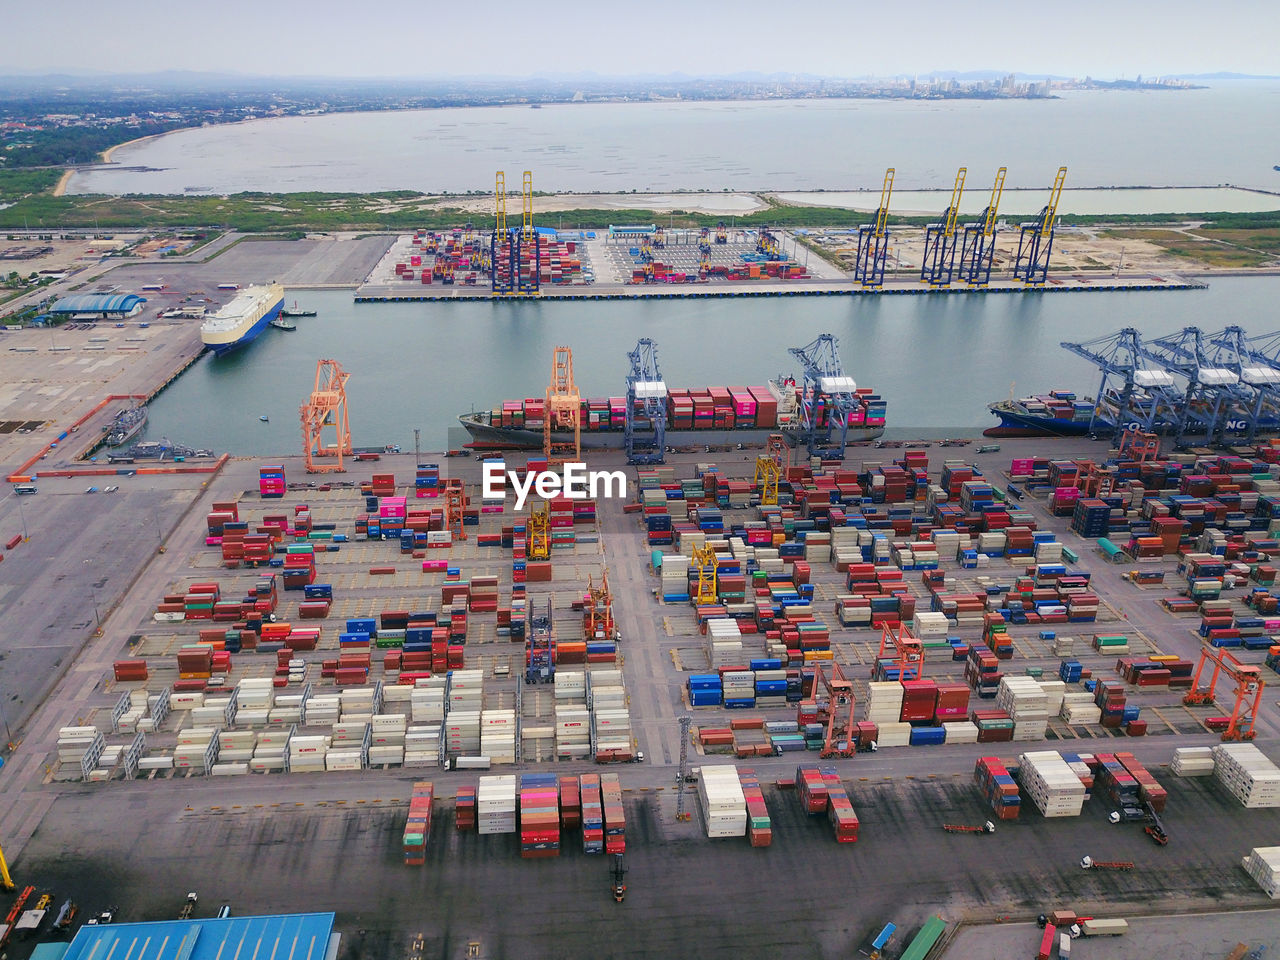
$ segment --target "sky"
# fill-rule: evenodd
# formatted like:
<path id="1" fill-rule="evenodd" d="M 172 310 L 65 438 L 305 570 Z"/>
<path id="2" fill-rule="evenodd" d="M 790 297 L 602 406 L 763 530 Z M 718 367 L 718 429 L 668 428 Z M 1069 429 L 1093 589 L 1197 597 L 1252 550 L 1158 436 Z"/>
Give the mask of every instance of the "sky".
<path id="1" fill-rule="evenodd" d="M 1280 4 L 1275 0 L 1078 0 L 1070 4 L 1038 0 L 889 0 L 624 0 L 477 0 L 206 0 L 202 3 L 139 0 L 11 0 L 3 5 L 6 39 L 0 74 L 75 72 L 145 73 L 174 69 L 248 74 L 370 77 L 529 76 L 590 72 L 608 76 L 680 73 L 707 76 L 752 71 L 848 77 L 982 70 L 1106 78 L 1216 72 L 1280 74 Z"/>

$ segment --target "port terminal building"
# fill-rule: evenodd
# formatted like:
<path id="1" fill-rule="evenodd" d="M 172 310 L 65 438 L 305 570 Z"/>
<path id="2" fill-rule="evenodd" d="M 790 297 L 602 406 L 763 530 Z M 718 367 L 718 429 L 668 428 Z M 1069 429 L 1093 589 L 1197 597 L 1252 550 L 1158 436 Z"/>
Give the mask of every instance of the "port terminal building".
<path id="1" fill-rule="evenodd" d="M 333 931 L 335 913 L 329 912 L 93 925 L 83 925 L 69 944 L 58 944 L 64 951 L 56 957 L 48 950 L 39 960 L 123 960 L 129 958 L 152 960 L 213 960 L 250 957 L 295 960 L 336 960 L 341 936 Z"/>
<path id="2" fill-rule="evenodd" d="M 97 320 L 119 320 L 128 318 L 140 313 L 147 299 L 134 294 L 82 294 L 61 298 L 54 303 L 49 312 L 54 319 Z"/>

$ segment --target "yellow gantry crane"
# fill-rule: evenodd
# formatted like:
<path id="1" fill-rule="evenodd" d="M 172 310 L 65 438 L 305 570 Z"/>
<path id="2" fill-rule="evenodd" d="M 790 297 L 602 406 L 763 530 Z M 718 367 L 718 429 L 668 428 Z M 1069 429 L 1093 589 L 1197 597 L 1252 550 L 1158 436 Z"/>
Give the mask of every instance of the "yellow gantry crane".
<path id="1" fill-rule="evenodd" d="M 964 224 L 959 272 L 961 281 L 976 287 L 984 287 L 989 283 L 994 257 L 996 230 L 999 209 L 1007 168 L 1002 166 L 997 170 L 988 206 L 982 211 L 979 221 Z"/>
<path id="2" fill-rule="evenodd" d="M 528 559 L 532 561 L 545 561 L 550 559 L 550 545 L 549 504 L 544 500 L 539 499 L 532 507 L 528 525 L 527 546 Z"/>
<path id="3" fill-rule="evenodd" d="M 698 578 L 691 599 L 695 606 L 714 604 L 718 600 L 717 585 L 717 565 L 715 549 L 709 544 L 705 543 L 694 548 L 690 564 L 697 570 Z"/>
<path id="4" fill-rule="evenodd" d="M 1064 165 L 1057 172 L 1049 201 L 1034 220 L 1022 224 L 1017 255 L 1014 268 L 1014 277 L 1031 286 L 1041 286 L 1046 283 L 1056 221 L 1056 214 L 1068 169 Z"/>
<path id="5" fill-rule="evenodd" d="M 528 238 L 532 237 L 534 231 L 533 220 L 533 199 L 532 172 L 527 170 L 523 172 L 522 193 L 522 223 L 521 230 L 524 237 Z"/>
<path id="6" fill-rule="evenodd" d="M 866 288 L 878 288 L 883 285 L 888 249 L 889 235 L 887 220 L 895 173 L 895 168 L 888 168 L 885 173 L 880 200 L 873 224 L 863 224 L 859 229 L 854 275 L 854 279 Z"/>
<path id="7" fill-rule="evenodd" d="M 496 203 L 495 216 L 495 230 L 499 238 L 505 237 L 507 229 L 506 218 L 506 198 L 505 171 L 496 171 L 495 196 Z"/>
<path id="8" fill-rule="evenodd" d="M 352 453 L 345 387 L 350 375 L 344 372 L 336 360 L 318 360 L 314 388 L 308 402 L 301 406 L 300 415 L 304 441 L 305 464 L 307 473 L 345 472 L 343 457 Z M 334 443 L 327 443 L 324 436 L 325 427 L 335 427 Z M 335 463 L 317 463 L 317 457 L 335 457 Z"/>
<path id="9" fill-rule="evenodd" d="M 755 475 L 755 486 L 761 492 L 761 505 L 776 505 L 778 501 L 778 493 L 781 476 L 790 465 L 791 452 L 783 434 L 771 434 L 768 439 L 765 454 L 757 457 Z"/>
<path id="10" fill-rule="evenodd" d="M 949 286 L 953 277 L 957 245 L 955 234 L 959 207 L 963 193 L 967 169 L 961 166 L 957 174 L 950 203 L 939 223 L 928 225 L 925 232 L 925 245 L 922 259 L 920 281 L 939 288 Z"/>
<path id="11" fill-rule="evenodd" d="M 15 885 L 10 874 L 5 856 L 1 847 L 0 850 L 0 889 L 7 891 L 11 891 L 15 889 Z"/>
<path id="12" fill-rule="evenodd" d="M 544 412 L 544 450 L 549 466 L 560 466 L 569 462 L 579 462 L 581 458 L 581 397 L 574 381 L 573 372 L 572 349 L 566 346 L 559 346 L 554 349 L 551 377 L 546 394 L 546 408 Z"/>

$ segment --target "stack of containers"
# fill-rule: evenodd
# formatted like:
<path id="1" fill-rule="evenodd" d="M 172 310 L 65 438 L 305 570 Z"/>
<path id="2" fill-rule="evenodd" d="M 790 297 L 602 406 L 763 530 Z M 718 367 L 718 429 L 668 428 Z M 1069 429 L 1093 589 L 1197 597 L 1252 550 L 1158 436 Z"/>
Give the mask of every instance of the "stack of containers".
<path id="1" fill-rule="evenodd" d="M 687 682 L 690 706 L 694 707 L 703 706 L 719 706 L 722 700 L 722 680 L 718 674 L 706 674 L 702 675 L 690 675 Z"/>
<path id="2" fill-rule="evenodd" d="M 664 554 L 662 560 L 660 589 L 664 600 L 670 602 L 689 600 L 689 591 L 688 574 L 690 558 L 679 554 Z"/>
<path id="3" fill-rule="evenodd" d="M 604 852 L 608 854 L 625 853 L 625 815 L 622 802 L 622 794 L 617 774 L 604 774 L 599 777 L 600 796 L 603 813 L 604 837 Z"/>
<path id="4" fill-rule="evenodd" d="M 285 474 L 283 465 L 262 465 L 259 470 L 259 489 L 261 498 L 282 498 L 287 490 Z"/>
<path id="5" fill-rule="evenodd" d="M 724 617 L 707 620 L 707 650 L 708 660 L 712 669 L 717 670 L 725 666 L 741 665 L 745 663 L 741 631 L 736 620 Z"/>
<path id="6" fill-rule="evenodd" d="M 478 756 L 481 746 L 481 712 L 477 710 L 451 710 L 443 724 L 445 732 L 445 744 L 447 755 L 455 757 L 460 756 Z"/>
<path id="7" fill-rule="evenodd" d="M 1252 743 L 1227 743 L 1213 747 L 1212 752 L 1215 762 L 1214 776 L 1247 808 L 1263 808 L 1280 806 L 1280 770 Z"/>
<path id="8" fill-rule="evenodd" d="M 557 757 L 561 759 L 582 759 L 588 757 L 591 751 L 590 730 L 591 716 L 585 705 L 574 702 L 557 703 L 554 705 L 556 749 Z"/>
<path id="9" fill-rule="evenodd" d="M 701 768 L 698 788 L 703 814 L 704 827 L 709 838 L 737 837 L 746 835 L 747 821 L 746 801 L 736 768 L 732 766 L 709 766 L 704 764 Z"/>
<path id="10" fill-rule="evenodd" d="M 434 676 L 416 680 L 410 695 L 410 718 L 416 724 L 440 724 L 444 718 L 445 695 L 448 682 L 447 678 Z"/>
<path id="11" fill-rule="evenodd" d="M 1280 898 L 1280 846 L 1252 848 L 1249 856 L 1242 860 L 1242 865 L 1246 871 L 1259 885 L 1266 894 L 1272 899 Z"/>
<path id="12" fill-rule="evenodd" d="M 276 770 L 284 771 L 286 762 L 286 750 L 292 735 L 292 728 L 263 731 L 258 735 L 249 767 L 251 771 L 263 773 Z"/>
<path id="13" fill-rule="evenodd" d="M 402 842 L 404 864 L 409 865 L 420 866 L 425 864 L 425 847 L 430 834 L 433 794 L 433 783 L 428 781 L 413 783 L 407 820 Z"/>
<path id="14" fill-rule="evenodd" d="M 309 772 L 324 772 L 325 762 L 330 743 L 329 737 L 320 736 L 295 736 L 289 739 L 289 770 L 296 773 Z"/>
<path id="15" fill-rule="evenodd" d="M 514 775 L 504 776 L 483 776 L 479 778 L 476 793 L 476 821 L 480 835 L 514 833 L 516 829 L 516 779 Z"/>
<path id="16" fill-rule="evenodd" d="M 1043 739 L 1047 730 L 1048 714 L 1046 707 L 1046 696 L 1038 681 L 1030 677 L 1003 676 L 998 690 L 996 701 L 998 707 L 1006 711 L 1015 724 L 1013 737 L 1014 741 L 1030 741 Z"/>
<path id="17" fill-rule="evenodd" d="M 1060 718 L 1070 724 L 1094 724 L 1100 722 L 1102 713 L 1101 708 L 1096 705 L 1092 694 L 1085 691 L 1079 692 L 1073 691 L 1064 693 L 1059 713 Z"/>
<path id="18" fill-rule="evenodd" d="M 825 813 L 829 801 L 826 782 L 821 769 L 814 767 L 798 767 L 795 774 L 796 789 L 802 808 L 809 814 Z"/>
<path id="19" fill-rule="evenodd" d="M 834 768 L 821 768 L 828 795 L 827 815 L 833 829 L 836 841 L 840 843 L 852 843 L 858 840 L 859 821 L 852 806 L 851 801 Z"/>
<path id="20" fill-rule="evenodd" d="M 405 735 L 404 758 L 403 762 L 406 767 L 416 767 L 435 766 L 438 762 L 441 731 L 440 724 L 434 725 L 418 725 L 407 727 Z"/>
<path id="21" fill-rule="evenodd" d="M 752 847 L 765 847 L 771 845 L 772 837 L 771 823 L 758 778 L 754 770 L 744 769 L 739 771 L 739 778 L 745 799 L 748 819 L 747 826 L 747 836 Z"/>
<path id="22" fill-rule="evenodd" d="M 207 771 L 206 759 L 211 742 L 215 740 L 219 729 L 215 727 L 192 727 L 179 732 L 173 756 L 175 768 L 189 768 Z"/>
<path id="23" fill-rule="evenodd" d="M 559 795 L 560 825 L 562 830 L 581 826 L 582 815 L 580 786 L 577 776 L 560 776 L 558 780 Z"/>
<path id="24" fill-rule="evenodd" d="M 480 713 L 480 730 L 479 753 L 495 764 L 514 764 L 515 758 L 516 721 L 514 710 L 485 710 Z"/>
<path id="25" fill-rule="evenodd" d="M 560 821 L 558 780 L 555 774 L 522 774 L 520 778 L 520 830 L 522 858 L 558 857 L 560 848 Z"/>
<path id="26" fill-rule="evenodd" d="M 754 672 L 750 670 L 722 670 L 721 675 L 723 702 L 726 709 L 750 709 L 755 707 L 755 689 Z"/>
<path id="27" fill-rule="evenodd" d="M 974 777 L 997 818 L 1004 820 L 1016 819 L 1020 811 L 1020 796 L 1016 782 L 999 759 L 994 757 L 984 757 L 978 759 L 974 773 Z"/>
<path id="28" fill-rule="evenodd" d="M 461 832 L 468 832 L 477 828 L 477 788 L 469 786 L 458 786 L 455 798 L 455 825 L 457 830 Z"/>
<path id="29" fill-rule="evenodd" d="M 580 786 L 583 850 L 587 854 L 603 854 L 605 847 L 605 828 L 600 778 L 599 774 L 582 774 L 579 779 Z"/>
<path id="30" fill-rule="evenodd" d="M 1172 772 L 1178 777 L 1190 777 L 1209 776 L 1214 773 L 1215 763 L 1211 747 L 1184 747 L 1175 749 L 1171 767 Z"/>
<path id="31" fill-rule="evenodd" d="M 1081 812 L 1085 796 L 1085 786 L 1060 754 L 1052 751 L 1034 751 L 1020 755 L 1019 762 L 1021 785 L 1026 789 L 1040 811 L 1046 817 L 1078 816 Z"/>
<path id="32" fill-rule="evenodd" d="M 407 725 L 407 717 L 401 714 L 377 714 L 372 717 L 369 759 L 371 765 L 402 764 L 404 760 Z"/>

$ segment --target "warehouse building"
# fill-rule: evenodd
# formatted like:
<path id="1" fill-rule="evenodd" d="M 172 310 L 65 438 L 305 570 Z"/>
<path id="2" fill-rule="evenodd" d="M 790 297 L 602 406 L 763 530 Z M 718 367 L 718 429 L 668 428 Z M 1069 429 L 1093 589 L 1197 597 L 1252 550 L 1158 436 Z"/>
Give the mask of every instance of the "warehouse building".
<path id="1" fill-rule="evenodd" d="M 119 320 L 134 316 L 142 310 L 146 299 L 135 294 L 85 294 L 65 297 L 55 302 L 49 312 L 57 319 L 69 319 L 84 320 L 88 319 Z"/>
<path id="2" fill-rule="evenodd" d="M 317 913 L 201 919 L 83 926 L 58 958 L 47 953 L 41 960 L 99 960 L 143 957 L 147 960 L 216 960 L 237 957 L 275 958 L 279 960 L 335 960 L 341 936 L 333 932 L 334 913 Z"/>

